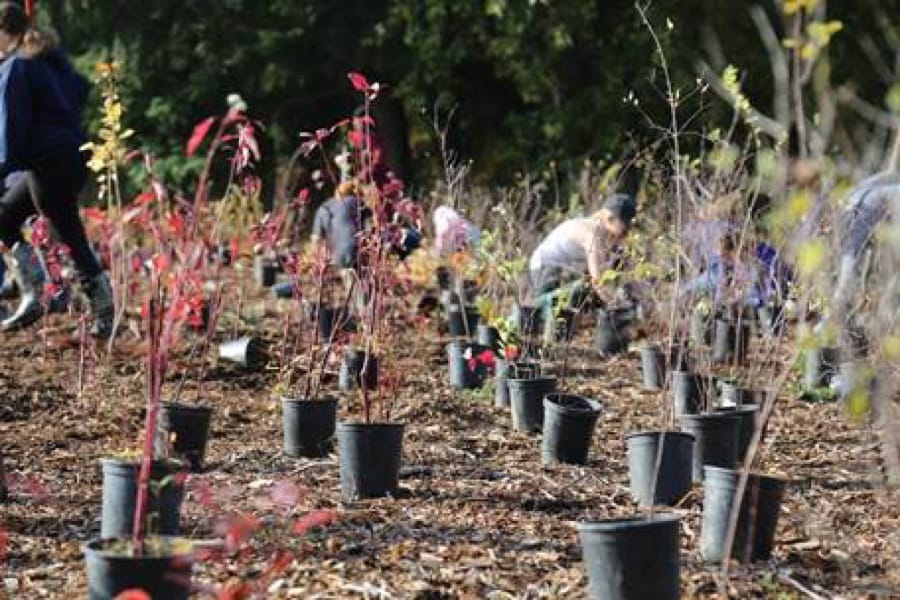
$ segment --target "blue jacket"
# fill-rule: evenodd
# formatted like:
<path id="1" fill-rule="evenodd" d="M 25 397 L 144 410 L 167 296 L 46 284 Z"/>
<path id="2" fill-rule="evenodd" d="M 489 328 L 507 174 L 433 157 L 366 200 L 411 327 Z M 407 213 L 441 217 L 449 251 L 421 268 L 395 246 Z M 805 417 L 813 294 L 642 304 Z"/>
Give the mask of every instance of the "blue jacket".
<path id="1" fill-rule="evenodd" d="M 45 60 L 11 56 L 0 63 L 0 176 L 18 170 L 29 170 L 34 161 L 54 151 L 68 149 L 78 149 L 84 142 L 84 136 L 81 131 L 75 111 L 66 97 L 59 79 Z"/>
<path id="2" fill-rule="evenodd" d="M 39 58 L 47 63 L 58 78 L 63 94 L 68 101 L 80 124 L 89 92 L 89 83 L 73 66 L 64 52 L 57 47 Z"/>

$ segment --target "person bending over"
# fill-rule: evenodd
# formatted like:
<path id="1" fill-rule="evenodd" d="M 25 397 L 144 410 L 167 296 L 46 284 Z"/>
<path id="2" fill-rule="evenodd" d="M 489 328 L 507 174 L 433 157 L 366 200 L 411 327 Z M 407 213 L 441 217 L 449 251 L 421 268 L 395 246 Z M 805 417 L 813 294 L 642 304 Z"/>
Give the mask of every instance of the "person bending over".
<path id="1" fill-rule="evenodd" d="M 600 210 L 587 217 L 570 219 L 557 226 L 537 247 L 530 258 L 529 267 L 532 291 L 537 300 L 537 304 L 547 310 L 564 291 L 569 292 L 569 304 L 575 306 L 580 305 L 592 288 L 585 289 L 583 282 L 587 274 L 593 286 L 598 285 L 604 272 L 615 265 L 616 254 L 627 233 L 636 212 L 636 202 L 630 195 L 616 194 L 607 199 Z"/>

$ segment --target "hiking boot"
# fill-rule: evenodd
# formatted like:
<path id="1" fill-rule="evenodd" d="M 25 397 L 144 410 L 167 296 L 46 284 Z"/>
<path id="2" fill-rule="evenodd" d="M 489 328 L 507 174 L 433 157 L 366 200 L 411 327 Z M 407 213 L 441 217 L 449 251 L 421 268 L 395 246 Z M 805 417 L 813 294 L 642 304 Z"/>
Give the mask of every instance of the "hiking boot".
<path id="1" fill-rule="evenodd" d="M 90 333 L 93 337 L 106 339 L 112 336 L 115 315 L 115 311 L 112 287 L 107 275 L 102 272 L 92 278 L 82 282 L 82 287 L 87 298 L 92 320 Z"/>
<path id="2" fill-rule="evenodd" d="M 32 246 L 23 242 L 18 242 L 10 251 L 8 260 L 11 274 L 20 291 L 20 299 L 18 307 L 11 316 L 0 322 L 0 330 L 9 331 L 24 328 L 39 320 L 43 314 L 42 296 L 45 277 L 41 263 Z"/>

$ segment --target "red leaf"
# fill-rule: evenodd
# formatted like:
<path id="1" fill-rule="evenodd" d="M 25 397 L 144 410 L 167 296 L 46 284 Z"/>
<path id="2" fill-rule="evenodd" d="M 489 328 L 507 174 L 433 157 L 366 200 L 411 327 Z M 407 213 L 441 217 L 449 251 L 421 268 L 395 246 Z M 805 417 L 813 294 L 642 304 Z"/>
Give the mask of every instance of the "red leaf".
<path id="1" fill-rule="evenodd" d="M 206 137 L 216 120 L 215 117 L 208 117 L 196 125 L 187 143 L 186 150 L 186 156 L 191 157 L 193 156 Z"/>
<path id="2" fill-rule="evenodd" d="M 295 521 L 292 528 L 292 532 L 297 535 L 304 535 L 312 528 L 329 525 L 337 522 L 337 512 L 329 510 L 314 511 Z"/>
<path id="3" fill-rule="evenodd" d="M 155 192 L 145 191 L 140 194 L 134 198 L 131 205 L 145 205 L 150 203 L 157 199 Z"/>
<path id="4" fill-rule="evenodd" d="M 511 345 L 504 348 L 504 355 L 507 360 L 515 360 L 519 355 L 519 347 Z"/>
<path id="5" fill-rule="evenodd" d="M 352 130 L 348 132 L 348 140 L 352 148 L 363 148 L 365 141 L 365 135 L 360 131 L 356 130 Z"/>
<path id="6" fill-rule="evenodd" d="M 496 365 L 494 352 L 490 350 L 486 350 L 480 354 L 477 358 L 478 362 L 486 366 L 488 369 L 493 370 Z"/>
<path id="7" fill-rule="evenodd" d="M 303 206 L 309 203 L 310 199 L 310 192 L 308 188 L 302 188 L 298 193 L 295 203 L 299 206 Z"/>
<path id="8" fill-rule="evenodd" d="M 363 75 L 357 72 L 348 72 L 348 77 L 352 84 L 354 88 L 358 91 L 363 92 L 367 92 L 370 88 L 369 82 L 367 80 Z"/>
<path id="9" fill-rule="evenodd" d="M 126 590 L 118 594 L 115 598 L 115 600 L 152 600 L 152 598 L 145 590 L 135 588 Z"/>

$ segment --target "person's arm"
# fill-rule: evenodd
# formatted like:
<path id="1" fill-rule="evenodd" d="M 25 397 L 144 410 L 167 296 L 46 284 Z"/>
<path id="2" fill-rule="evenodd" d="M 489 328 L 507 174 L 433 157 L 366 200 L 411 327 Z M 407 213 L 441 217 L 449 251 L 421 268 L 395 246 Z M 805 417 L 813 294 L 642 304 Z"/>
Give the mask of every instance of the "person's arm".
<path id="1" fill-rule="evenodd" d="M 610 267 L 610 262 L 600 236 L 600 226 L 596 226 L 590 233 L 587 240 L 585 249 L 587 258 L 588 274 L 593 285 L 598 285 L 603 274 Z"/>
<path id="2" fill-rule="evenodd" d="M 16 58 L 11 58 L 14 62 L 10 67 L 6 80 L 2 82 L 2 102 L 0 102 L 0 119 L 4 120 L 2 129 L 5 136 L 4 142 L 6 153 L 0 174 L 5 175 L 23 167 L 26 154 L 27 144 L 31 118 L 31 105 L 30 90 L 27 79 L 24 61 Z"/>

